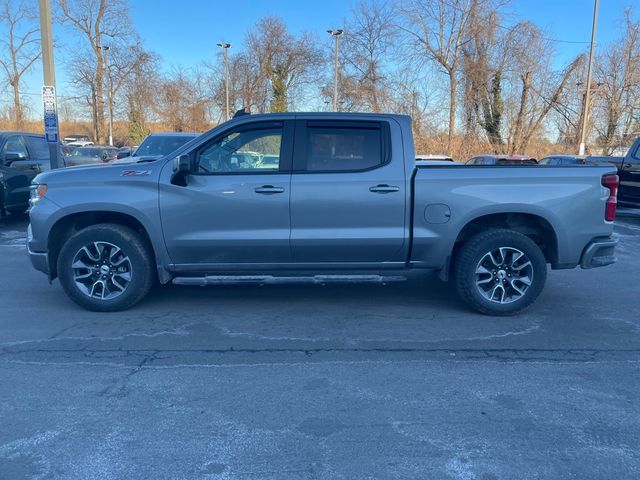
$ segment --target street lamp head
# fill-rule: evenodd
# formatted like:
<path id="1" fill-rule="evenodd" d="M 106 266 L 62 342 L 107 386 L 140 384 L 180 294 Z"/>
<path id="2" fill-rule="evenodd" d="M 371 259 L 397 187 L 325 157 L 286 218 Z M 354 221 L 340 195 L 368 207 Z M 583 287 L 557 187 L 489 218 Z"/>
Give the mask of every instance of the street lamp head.
<path id="1" fill-rule="evenodd" d="M 222 48 L 227 49 L 231 47 L 231 44 L 229 43 L 218 43 L 217 46 Z"/>
<path id="2" fill-rule="evenodd" d="M 327 32 L 328 33 L 333 36 L 339 36 L 343 34 L 344 32 L 344 30 L 340 29 L 332 30 L 334 29 L 328 29 Z"/>

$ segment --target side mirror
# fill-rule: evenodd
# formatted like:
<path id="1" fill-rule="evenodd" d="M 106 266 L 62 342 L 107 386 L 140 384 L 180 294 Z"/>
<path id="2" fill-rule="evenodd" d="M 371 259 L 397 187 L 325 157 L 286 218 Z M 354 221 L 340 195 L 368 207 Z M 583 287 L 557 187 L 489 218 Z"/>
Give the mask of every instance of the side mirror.
<path id="1" fill-rule="evenodd" d="M 8 151 L 5 155 L 4 161 L 6 166 L 10 166 L 14 161 L 18 161 L 25 160 L 26 157 L 25 157 L 19 153 L 9 152 Z"/>
<path id="2" fill-rule="evenodd" d="M 177 185 L 182 186 L 186 186 L 188 182 L 188 176 L 191 172 L 192 168 L 192 163 L 191 156 L 187 154 L 183 154 L 173 159 L 173 174 L 171 179 L 171 183 Z"/>

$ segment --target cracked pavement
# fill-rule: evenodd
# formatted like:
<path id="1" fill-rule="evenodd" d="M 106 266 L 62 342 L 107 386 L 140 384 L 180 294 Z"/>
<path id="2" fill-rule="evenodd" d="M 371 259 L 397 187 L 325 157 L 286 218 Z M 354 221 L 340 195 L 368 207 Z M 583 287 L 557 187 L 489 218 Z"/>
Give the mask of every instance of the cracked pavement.
<path id="1" fill-rule="evenodd" d="M 50 286 L 44 276 L 31 268 L 23 244 L 27 218 L 6 216 L 0 223 L 0 479 L 148 479 L 220 479 L 235 478 L 294 479 L 436 478 L 440 479 L 603 478 L 640 478 L 640 215 L 629 211 L 616 224 L 619 263 L 611 267 L 586 271 L 552 271 L 539 302 L 525 314 L 514 318 L 485 317 L 468 311 L 449 288 L 429 274 L 412 274 L 407 282 L 385 285 L 297 285 L 190 287 L 158 286 L 146 300 L 130 311 L 108 314 L 85 312 L 67 299 L 56 281 Z"/>

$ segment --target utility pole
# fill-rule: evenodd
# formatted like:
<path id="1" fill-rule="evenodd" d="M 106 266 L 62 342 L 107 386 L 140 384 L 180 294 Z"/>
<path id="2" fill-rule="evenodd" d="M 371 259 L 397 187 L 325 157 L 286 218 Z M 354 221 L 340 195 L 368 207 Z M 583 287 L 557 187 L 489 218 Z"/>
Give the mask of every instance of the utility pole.
<path id="1" fill-rule="evenodd" d="M 224 43 L 218 43 L 217 46 L 224 49 L 225 76 L 225 112 L 226 110 L 225 120 L 229 120 L 230 116 L 229 93 L 229 75 L 228 54 L 228 50 L 231 46 L 231 44 L 222 42 Z"/>
<path id="2" fill-rule="evenodd" d="M 113 115 L 112 92 L 112 82 L 109 63 L 108 62 L 108 52 L 111 48 L 108 46 L 98 46 L 97 48 L 103 50 L 103 61 L 107 76 L 107 101 L 109 113 L 108 129 L 109 141 L 109 145 L 113 147 Z"/>
<path id="3" fill-rule="evenodd" d="M 340 36 L 345 32 L 341 29 L 334 30 L 330 29 L 326 31 L 335 38 L 335 62 L 334 77 L 333 106 L 333 110 L 337 112 L 338 110 L 338 85 L 339 63 L 339 40 Z"/>
<path id="4" fill-rule="evenodd" d="M 55 169 L 60 166 L 59 151 L 58 147 L 59 135 L 55 87 L 55 73 L 53 55 L 53 48 L 51 27 L 52 23 L 51 18 L 51 9 L 50 0 L 39 0 L 40 18 L 41 43 L 44 79 L 43 93 L 44 115 L 45 138 L 49 148 L 50 168 Z"/>
<path id="5" fill-rule="evenodd" d="M 599 4 L 599 0 L 595 0 L 594 7 L 589 59 L 587 76 L 586 89 L 584 97 L 583 114 L 581 129 L 579 149 L 579 155 L 585 155 L 585 145 L 588 117 L 589 117 L 590 99 L 592 72 L 592 67 L 594 59 L 595 42 L 597 22 Z"/>

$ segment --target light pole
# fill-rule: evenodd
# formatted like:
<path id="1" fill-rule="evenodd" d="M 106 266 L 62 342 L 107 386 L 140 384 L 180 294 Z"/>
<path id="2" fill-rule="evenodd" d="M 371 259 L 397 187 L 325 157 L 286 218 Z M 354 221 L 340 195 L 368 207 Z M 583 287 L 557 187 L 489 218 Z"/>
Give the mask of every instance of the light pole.
<path id="1" fill-rule="evenodd" d="M 229 75 L 228 54 L 228 50 L 231 46 L 231 44 L 222 42 L 217 44 L 218 47 L 223 48 L 224 52 L 225 72 L 225 109 L 226 113 L 225 120 L 229 120 L 230 116 L 229 107 L 230 109 L 229 100 Z"/>
<path id="2" fill-rule="evenodd" d="M 340 36 L 345 32 L 341 29 L 334 30 L 330 29 L 326 31 L 335 38 L 335 61 L 334 80 L 333 103 L 333 110 L 338 112 L 338 103 L 337 99 L 338 95 L 338 79 L 339 45 L 339 40 Z"/>
<path id="3" fill-rule="evenodd" d="M 579 155 L 585 155 L 585 145 L 587 124 L 589 113 L 591 87 L 592 71 L 592 67 L 594 56 L 595 42 L 597 22 L 599 4 L 599 0 L 595 0 L 594 7 L 590 51 L 587 76 L 586 89 L 584 97 L 583 114 L 580 137 L 579 151 Z"/>
<path id="4" fill-rule="evenodd" d="M 51 27 L 51 11 L 50 0 L 39 0 L 40 18 L 41 43 L 44 79 L 43 94 L 45 137 L 49 147 L 50 167 L 52 169 L 58 168 L 60 164 L 58 153 L 59 134 L 55 87 L 55 73 L 53 55 L 53 47 Z"/>
<path id="5" fill-rule="evenodd" d="M 97 48 L 103 50 L 103 61 L 107 76 L 107 103 L 109 116 L 108 125 L 109 145 L 113 147 L 113 116 L 112 93 L 112 85 L 111 80 L 110 67 L 108 61 L 108 56 L 107 52 L 110 50 L 110 46 L 98 46 Z"/>

